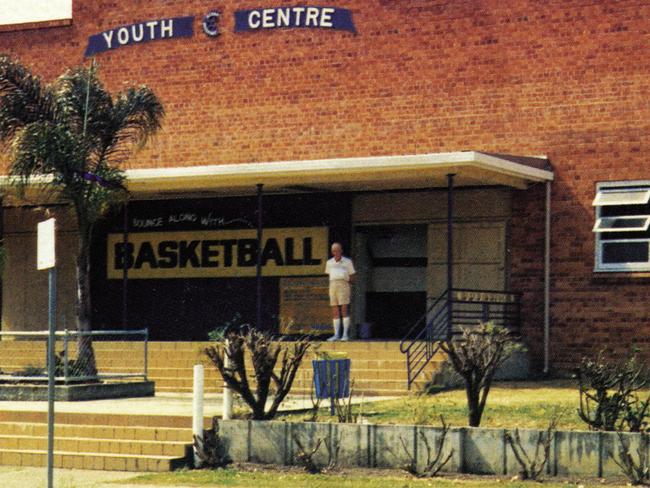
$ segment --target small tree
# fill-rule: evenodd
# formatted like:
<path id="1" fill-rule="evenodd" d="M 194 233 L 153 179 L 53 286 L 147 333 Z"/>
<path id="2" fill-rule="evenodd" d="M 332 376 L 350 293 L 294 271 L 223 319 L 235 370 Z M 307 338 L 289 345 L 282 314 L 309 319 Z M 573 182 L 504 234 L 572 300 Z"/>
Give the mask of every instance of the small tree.
<path id="1" fill-rule="evenodd" d="M 473 329 L 463 329 L 461 337 L 453 341 L 448 341 L 441 343 L 441 348 L 448 356 L 455 370 L 464 379 L 468 406 L 468 415 L 469 425 L 473 427 L 479 427 L 494 375 L 498 369 L 510 355 L 514 347 L 513 340 L 508 330 L 486 322 Z"/>
<path id="2" fill-rule="evenodd" d="M 605 357 L 605 352 L 601 349 L 595 359 L 583 358 L 577 372 L 579 383 L 580 398 L 579 417 L 593 430 L 615 431 L 628 430 L 632 432 L 640 432 L 647 429 L 648 424 L 647 420 L 650 416 L 650 395 L 643 399 L 639 397 L 639 391 L 645 389 L 649 383 L 648 371 L 644 364 L 639 363 L 637 356 L 633 354 L 623 361 L 608 361 Z"/>
<path id="3" fill-rule="evenodd" d="M 150 136 L 158 130 L 164 113 L 162 105 L 152 91 L 146 87 L 130 88 L 114 97 L 104 87 L 98 77 L 96 67 L 72 69 L 50 84 L 45 84 L 25 66 L 5 55 L 0 55 L 0 144 L 9 144 L 10 172 L 22 193 L 27 185 L 35 181 L 54 191 L 55 197 L 71 204 L 75 214 L 78 233 L 78 242 L 76 262 L 76 319 L 78 332 L 91 331 L 90 258 L 90 245 L 94 224 L 107 213 L 111 205 L 123 199 L 123 173 L 119 168 L 132 147 L 144 144 Z M 78 363 L 83 365 L 85 375 L 96 376 L 96 365 L 90 335 L 79 335 Z"/>
<path id="4" fill-rule="evenodd" d="M 253 420 L 270 420 L 274 418 L 281 403 L 290 391 L 298 369 L 310 345 L 309 341 L 303 339 L 289 343 L 274 342 L 270 334 L 252 329 L 243 332 L 229 331 L 223 339 L 205 349 L 205 353 L 231 389 L 238 394 L 250 408 Z M 249 353 L 256 383 L 254 392 L 249 382 L 246 361 L 246 353 Z M 266 410 L 267 398 L 273 397 L 270 407 Z M 274 369 L 280 360 L 280 369 L 277 374 Z M 225 360 L 226 356 L 229 360 L 227 365 Z"/>

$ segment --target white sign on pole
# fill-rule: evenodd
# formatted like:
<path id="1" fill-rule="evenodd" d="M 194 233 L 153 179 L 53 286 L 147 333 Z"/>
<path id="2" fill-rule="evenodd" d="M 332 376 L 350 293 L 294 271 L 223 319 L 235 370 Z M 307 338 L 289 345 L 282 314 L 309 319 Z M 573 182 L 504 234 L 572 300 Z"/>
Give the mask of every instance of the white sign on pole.
<path id="1" fill-rule="evenodd" d="M 51 218 L 43 222 L 38 223 L 37 230 L 37 269 L 42 270 L 56 267 L 55 266 L 55 219 Z"/>

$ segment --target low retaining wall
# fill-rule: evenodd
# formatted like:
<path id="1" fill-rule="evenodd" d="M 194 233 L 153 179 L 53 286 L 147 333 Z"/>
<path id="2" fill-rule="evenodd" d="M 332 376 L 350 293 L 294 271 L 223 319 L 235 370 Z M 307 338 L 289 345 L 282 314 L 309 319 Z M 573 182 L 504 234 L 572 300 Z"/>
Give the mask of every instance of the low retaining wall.
<path id="1" fill-rule="evenodd" d="M 323 443 L 313 458 L 316 462 L 326 464 L 328 460 L 327 446 L 339 445 L 338 461 L 341 466 L 380 467 L 398 468 L 410 462 L 402 444 L 406 445 L 410 455 L 414 453 L 420 467 L 426 462 L 426 448 L 420 433 L 424 434 L 433 450 L 442 432 L 440 427 L 317 423 L 306 422 L 298 423 L 268 421 L 219 420 L 220 435 L 226 451 L 235 462 L 254 462 L 267 464 L 288 465 L 295 464 L 296 445 L 295 438 L 307 449 L 312 449 L 320 438 Z M 557 431 L 551 444 L 547 475 L 607 477 L 623 474 L 611 456 L 618 458 L 618 448 L 620 441 L 617 434 L 608 432 Z M 495 429 L 462 427 L 449 429 L 444 449 L 447 453 L 453 449 L 453 455 L 443 471 L 479 474 L 517 475 L 520 468 L 505 437 L 506 429 Z M 649 435 L 625 433 L 625 438 L 629 440 L 633 457 L 637 460 L 637 450 L 640 446 L 650 455 Z M 519 429 L 522 445 L 530 457 L 534 456 L 538 430 Z"/>
<path id="2" fill-rule="evenodd" d="M 145 397 L 155 396 L 155 383 L 151 381 L 137 381 L 139 382 L 108 383 L 55 385 L 55 401 L 80 401 L 102 399 Z M 0 384 L 0 401 L 48 401 L 48 384 L 41 385 L 9 384 Z"/>

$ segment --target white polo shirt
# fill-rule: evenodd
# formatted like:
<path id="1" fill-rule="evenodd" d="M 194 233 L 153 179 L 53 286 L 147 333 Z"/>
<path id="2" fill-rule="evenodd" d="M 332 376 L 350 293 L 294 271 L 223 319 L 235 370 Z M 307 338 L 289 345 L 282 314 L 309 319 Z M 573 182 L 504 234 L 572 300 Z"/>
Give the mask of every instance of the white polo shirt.
<path id="1" fill-rule="evenodd" d="M 333 256 L 326 263 L 325 273 L 329 275 L 329 281 L 342 280 L 349 282 L 351 275 L 355 274 L 355 270 L 351 259 L 344 256 L 343 255 L 338 263 Z"/>

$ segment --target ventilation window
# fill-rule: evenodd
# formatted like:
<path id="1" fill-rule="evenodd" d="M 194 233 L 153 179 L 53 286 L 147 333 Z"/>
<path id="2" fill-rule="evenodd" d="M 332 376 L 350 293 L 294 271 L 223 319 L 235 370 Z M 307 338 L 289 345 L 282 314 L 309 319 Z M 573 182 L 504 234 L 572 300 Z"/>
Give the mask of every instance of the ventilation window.
<path id="1" fill-rule="evenodd" d="M 596 219 L 593 229 L 596 241 L 595 271 L 650 271 L 650 182 L 644 183 L 600 183 L 593 204 L 596 210 Z"/>

